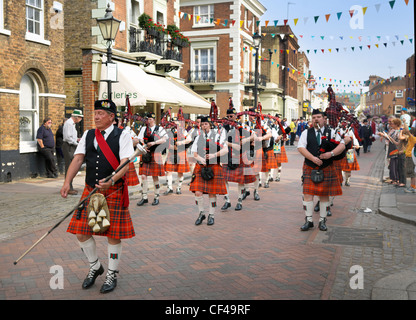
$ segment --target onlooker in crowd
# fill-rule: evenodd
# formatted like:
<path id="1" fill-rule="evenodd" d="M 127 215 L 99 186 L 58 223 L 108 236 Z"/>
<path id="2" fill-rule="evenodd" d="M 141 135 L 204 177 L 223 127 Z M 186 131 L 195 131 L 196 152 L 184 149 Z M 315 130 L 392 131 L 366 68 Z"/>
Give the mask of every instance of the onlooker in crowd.
<path id="1" fill-rule="evenodd" d="M 52 118 L 47 118 L 43 120 L 43 124 L 38 129 L 36 137 L 38 150 L 45 159 L 45 164 L 46 174 L 48 178 L 56 178 L 58 175 L 56 166 L 55 162 L 54 151 L 55 146 L 54 135 L 51 129 L 52 125 Z"/>
<path id="2" fill-rule="evenodd" d="M 407 108 L 402 107 L 404 108 L 401 109 L 401 113 L 400 120 L 409 128 L 410 128 L 411 122 L 411 118 L 409 114 L 407 112 Z"/>
<path id="3" fill-rule="evenodd" d="M 76 129 L 75 125 L 81 121 L 83 117 L 82 111 L 75 109 L 68 120 L 65 121 L 63 128 L 63 144 L 62 148 L 64 156 L 65 162 L 65 175 L 66 175 L 70 164 L 74 157 L 74 153 L 78 144 L 80 140 L 78 137 L 78 133 Z M 70 185 L 70 189 L 68 194 L 75 195 L 79 192 L 73 189 L 72 181 L 71 179 Z"/>
<path id="4" fill-rule="evenodd" d="M 412 158 L 412 152 L 414 152 L 414 148 L 416 143 L 416 128 L 411 128 L 410 132 L 407 127 L 408 126 L 404 126 L 403 130 L 400 131 L 399 139 L 408 141 L 405 152 L 405 170 L 406 178 L 410 178 L 410 187 L 404 190 L 405 192 L 412 193 L 416 193 L 416 183 L 415 164 Z"/>
<path id="5" fill-rule="evenodd" d="M 370 115 L 367 116 L 368 124 L 371 128 L 372 135 L 370 139 L 373 141 L 374 141 L 373 137 L 376 133 L 376 123 L 372 120 L 372 116 Z M 373 144 L 369 144 L 368 147 L 368 152 L 372 151 L 371 150 L 371 145 Z"/>
<path id="6" fill-rule="evenodd" d="M 371 138 L 372 136 L 372 130 L 369 124 L 367 119 L 364 119 L 363 122 L 362 126 L 361 126 L 359 135 L 362 141 L 362 142 L 364 153 L 366 153 L 370 151 L 369 146 L 373 145 L 372 144 Z"/>
<path id="7" fill-rule="evenodd" d="M 295 120 L 296 119 L 292 119 L 292 120 L 289 126 L 290 126 L 291 131 L 290 132 L 290 145 L 294 145 L 294 144 L 296 133 L 295 127 L 296 129 Z"/>
<path id="8" fill-rule="evenodd" d="M 302 117 L 301 117 L 299 122 L 297 126 L 296 135 L 298 135 L 300 137 L 303 131 L 308 128 L 307 124 Z"/>
<path id="9" fill-rule="evenodd" d="M 58 128 L 55 134 L 56 146 L 55 145 L 58 168 L 58 172 L 63 175 L 65 172 L 65 168 L 64 157 L 62 149 L 63 141 L 63 126 L 66 120 L 65 118 L 62 123 Z"/>

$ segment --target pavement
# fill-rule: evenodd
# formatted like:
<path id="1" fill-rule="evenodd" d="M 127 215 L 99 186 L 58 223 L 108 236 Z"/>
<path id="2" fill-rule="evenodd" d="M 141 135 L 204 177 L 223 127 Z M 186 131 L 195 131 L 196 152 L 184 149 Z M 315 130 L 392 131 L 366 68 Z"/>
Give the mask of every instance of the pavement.
<path id="1" fill-rule="evenodd" d="M 104 295 L 98 293 L 101 283 L 96 284 L 98 290 L 81 290 L 80 285 L 88 270 L 83 254 L 75 242 L 74 236 L 65 232 L 69 220 L 65 221 L 40 243 L 16 265 L 12 263 L 78 203 L 84 184 L 85 173 L 81 171 L 74 181 L 74 187 L 80 191 L 79 195 L 61 199 L 59 192 L 63 182 L 62 174 L 58 179 L 35 178 L 0 184 L 0 300 L 89 300 L 93 299 L 188 300 L 409 300 L 416 300 L 416 194 L 404 193 L 403 188 L 397 188 L 381 182 L 386 175 L 383 145 L 376 143 L 369 154 L 361 154 L 359 161 L 361 170 L 352 173 L 351 187 L 343 187 L 343 196 L 336 198 L 332 210 L 333 216 L 328 218 L 328 232 L 321 232 L 315 227 L 312 231 L 300 232 L 299 227 L 304 223 L 304 214 L 301 205 L 300 169 L 303 161 L 294 147 L 287 147 L 289 163 L 283 165 L 281 181 L 270 183 L 270 189 L 260 188 L 261 201 L 253 201 L 251 194 L 243 203 L 243 211 L 235 212 L 236 185 L 230 183 L 232 206 L 227 212 L 219 211 L 224 199 L 218 196 L 215 226 L 193 225 L 197 215 L 193 196 L 188 189 L 189 175 L 185 175 L 181 195 L 161 196 L 159 206 L 136 207 L 135 203 L 141 198 L 140 186 L 130 188 L 130 210 L 137 237 L 123 241 L 123 257 L 120 266 L 119 285 L 113 293 Z M 62 266 L 64 275 L 64 290 L 52 289 L 53 266 Z M 355 288 L 353 284 L 353 269 L 358 266 L 364 270 L 364 286 Z M 99 238 L 97 242 L 100 259 L 106 264 L 106 244 Z M 151 189 L 148 196 L 151 203 L 153 194 Z M 167 181 L 161 177 L 161 185 Z"/>

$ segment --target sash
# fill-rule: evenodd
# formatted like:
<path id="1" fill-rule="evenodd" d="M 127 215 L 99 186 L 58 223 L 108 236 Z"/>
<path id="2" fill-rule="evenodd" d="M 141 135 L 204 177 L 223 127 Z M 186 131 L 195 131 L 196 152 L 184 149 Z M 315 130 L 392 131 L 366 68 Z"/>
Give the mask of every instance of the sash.
<path id="1" fill-rule="evenodd" d="M 95 136 L 99 147 L 107 160 L 113 168 L 115 171 L 117 168 L 120 164 L 109 146 L 99 130 L 97 128 L 95 131 Z M 129 207 L 129 203 L 128 188 L 125 174 L 122 178 L 124 186 L 123 193 L 123 200 L 122 198 L 123 207 L 127 208 Z"/>

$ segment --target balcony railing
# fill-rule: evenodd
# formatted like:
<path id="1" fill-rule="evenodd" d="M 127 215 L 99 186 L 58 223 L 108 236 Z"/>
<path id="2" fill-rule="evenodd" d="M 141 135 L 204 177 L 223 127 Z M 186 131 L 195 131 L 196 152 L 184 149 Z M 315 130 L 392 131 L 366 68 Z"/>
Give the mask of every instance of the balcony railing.
<path id="1" fill-rule="evenodd" d="M 212 70 L 205 69 L 201 70 L 189 70 L 188 73 L 188 83 L 210 83 L 215 82 L 215 70 Z"/>
<path id="2" fill-rule="evenodd" d="M 247 84 L 254 85 L 255 83 L 255 72 L 245 72 L 244 75 L 244 83 Z M 270 82 L 270 78 L 265 75 L 261 74 L 259 74 L 258 83 L 259 86 L 266 86 L 267 82 Z"/>

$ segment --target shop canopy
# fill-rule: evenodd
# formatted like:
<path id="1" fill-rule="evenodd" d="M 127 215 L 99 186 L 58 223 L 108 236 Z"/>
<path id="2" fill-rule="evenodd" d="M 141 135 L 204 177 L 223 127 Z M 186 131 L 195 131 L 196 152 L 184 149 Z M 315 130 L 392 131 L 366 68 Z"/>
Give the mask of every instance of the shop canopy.
<path id="1" fill-rule="evenodd" d="M 117 62 L 117 82 L 112 83 L 112 99 L 117 106 L 125 106 L 126 96 L 129 95 L 131 106 L 138 106 L 145 105 L 148 103 L 165 103 L 166 105 L 208 109 L 210 108 L 210 103 L 206 100 L 180 82 L 171 77 L 159 76 L 146 73 L 142 68 L 137 65 L 121 62 Z M 100 82 L 99 99 L 107 99 L 107 82 Z M 107 74 L 106 67 L 103 63 L 102 72 L 102 80 Z"/>

